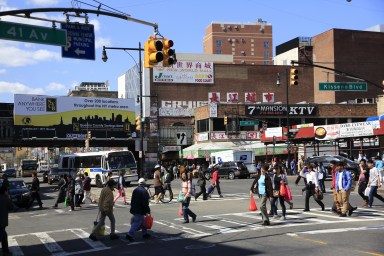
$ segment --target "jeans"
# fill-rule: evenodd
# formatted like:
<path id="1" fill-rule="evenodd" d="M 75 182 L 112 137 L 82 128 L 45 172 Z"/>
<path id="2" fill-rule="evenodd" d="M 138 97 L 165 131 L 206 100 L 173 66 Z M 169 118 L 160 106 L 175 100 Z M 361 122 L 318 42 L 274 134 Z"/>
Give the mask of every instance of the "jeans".
<path id="1" fill-rule="evenodd" d="M 6 231 L 6 227 L 0 227 L 0 238 L 2 246 L 2 249 L 3 253 L 9 253 L 8 240 L 7 232 Z"/>
<path id="2" fill-rule="evenodd" d="M 371 187 L 369 195 L 369 199 L 368 206 L 371 207 L 372 207 L 373 201 L 373 197 L 376 197 L 377 198 L 383 202 L 384 202 L 384 198 L 380 195 L 377 194 L 377 192 L 378 186 L 371 186 Z"/>
<path id="3" fill-rule="evenodd" d="M 321 192 L 324 193 L 325 193 L 326 189 L 325 191 L 325 187 L 324 180 L 326 179 L 319 179 L 319 187 Z"/>
<path id="4" fill-rule="evenodd" d="M 105 218 L 108 216 L 109 219 L 111 223 L 110 231 L 111 230 L 110 234 L 114 234 L 115 232 L 115 218 L 113 212 L 114 211 L 107 212 L 101 211 L 99 215 L 98 223 L 92 233 L 94 235 L 98 234 L 99 229 L 104 225 L 105 225 Z"/>
<path id="5" fill-rule="evenodd" d="M 189 222 L 189 216 L 193 218 L 191 219 L 195 219 L 196 218 L 196 214 L 192 212 L 189 208 L 189 205 L 191 197 L 186 197 L 186 198 L 182 204 L 182 209 L 183 217 L 185 221 L 185 222 Z"/>
<path id="6" fill-rule="evenodd" d="M 278 197 L 273 197 L 272 200 L 271 204 L 273 215 L 277 216 L 277 201 L 278 199 L 282 208 L 282 216 L 285 216 L 286 214 L 286 209 L 284 201 L 284 197 L 280 196 Z"/>
<path id="7" fill-rule="evenodd" d="M 144 236 L 147 232 L 147 229 L 143 226 L 144 222 L 144 215 L 138 214 L 134 214 L 132 217 L 131 222 L 131 226 L 129 232 L 128 230 L 128 235 L 132 237 L 134 237 L 134 233 L 140 229 L 142 229 L 142 232 Z"/>
<path id="8" fill-rule="evenodd" d="M 359 185 L 358 189 L 358 193 L 367 204 L 369 200 L 368 196 L 365 196 L 365 193 L 364 193 L 367 187 L 367 182 L 361 182 Z"/>
<path id="9" fill-rule="evenodd" d="M 264 193 L 264 195 L 259 195 L 259 196 L 261 200 L 261 204 L 260 209 L 262 217 L 262 221 L 265 222 L 265 221 L 269 221 L 269 217 L 268 216 L 266 204 L 267 200 L 267 197 Z"/>

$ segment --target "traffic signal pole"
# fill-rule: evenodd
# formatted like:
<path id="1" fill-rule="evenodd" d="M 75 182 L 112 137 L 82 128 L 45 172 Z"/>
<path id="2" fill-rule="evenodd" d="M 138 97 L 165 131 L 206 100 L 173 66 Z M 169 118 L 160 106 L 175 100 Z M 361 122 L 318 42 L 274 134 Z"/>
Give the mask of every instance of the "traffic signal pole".
<path id="1" fill-rule="evenodd" d="M 141 42 L 139 42 L 139 84 L 140 88 L 139 92 L 140 98 L 140 115 L 142 119 L 143 117 L 143 102 L 142 98 L 143 94 L 143 86 L 142 69 L 142 65 L 141 54 L 142 50 L 141 46 Z M 141 157 L 140 160 L 140 169 L 139 177 L 143 177 L 144 175 L 144 164 L 145 160 L 144 147 L 144 127 L 145 126 L 141 125 L 140 130 L 140 151 L 139 156 Z"/>

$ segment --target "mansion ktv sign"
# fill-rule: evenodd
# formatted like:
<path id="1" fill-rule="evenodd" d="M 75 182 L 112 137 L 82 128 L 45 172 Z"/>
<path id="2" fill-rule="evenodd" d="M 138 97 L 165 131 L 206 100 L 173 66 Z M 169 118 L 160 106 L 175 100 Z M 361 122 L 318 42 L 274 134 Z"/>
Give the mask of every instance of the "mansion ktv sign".
<path id="1" fill-rule="evenodd" d="M 251 105 L 245 106 L 245 112 L 247 116 L 283 116 L 287 115 L 287 106 L 285 105 L 270 104 L 266 105 L 259 104 L 257 105 Z M 290 105 L 288 106 L 289 110 L 289 115 L 292 116 L 316 116 L 318 111 L 318 110 L 317 106 L 305 105 Z"/>

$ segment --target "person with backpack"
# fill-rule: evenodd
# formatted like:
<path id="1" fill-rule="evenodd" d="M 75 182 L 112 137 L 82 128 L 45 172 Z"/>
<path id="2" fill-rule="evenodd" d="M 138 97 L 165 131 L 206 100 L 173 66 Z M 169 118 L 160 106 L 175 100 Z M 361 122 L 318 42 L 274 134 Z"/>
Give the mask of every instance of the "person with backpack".
<path id="1" fill-rule="evenodd" d="M 206 183 L 206 181 L 204 173 L 201 169 L 198 173 L 198 177 L 197 184 L 200 188 L 200 190 L 199 192 L 195 194 L 195 201 L 196 201 L 198 197 L 202 194 L 203 196 L 203 200 L 207 200 Z"/>
<path id="2" fill-rule="evenodd" d="M 91 178 L 89 176 L 88 172 L 84 172 L 83 188 L 85 192 L 85 195 L 82 201 L 82 203 L 85 203 L 85 200 L 88 199 L 92 202 L 90 203 L 95 203 L 95 201 L 92 197 L 91 190 Z"/>

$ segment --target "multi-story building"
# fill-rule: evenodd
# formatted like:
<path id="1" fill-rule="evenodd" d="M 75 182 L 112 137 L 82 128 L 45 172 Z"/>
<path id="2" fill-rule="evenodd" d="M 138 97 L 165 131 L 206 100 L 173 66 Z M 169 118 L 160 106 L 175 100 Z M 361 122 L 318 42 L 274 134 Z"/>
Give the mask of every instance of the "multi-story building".
<path id="1" fill-rule="evenodd" d="M 206 29 L 206 33 L 203 40 L 204 54 L 228 54 L 233 55 L 233 64 L 240 64 L 263 65 L 271 65 L 272 64 L 272 25 L 258 18 L 257 22 L 251 23 L 214 22 L 211 23 Z"/>
<path id="2" fill-rule="evenodd" d="M 75 90 L 78 91 L 109 91 L 109 82 L 107 81 L 105 82 L 82 82 L 79 86 L 75 86 Z"/>

